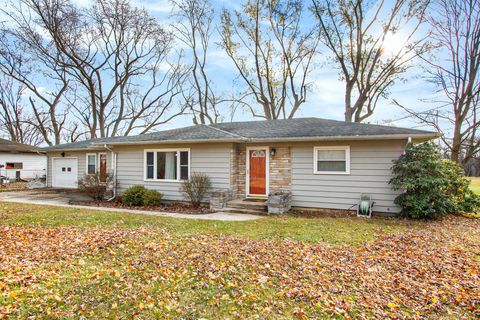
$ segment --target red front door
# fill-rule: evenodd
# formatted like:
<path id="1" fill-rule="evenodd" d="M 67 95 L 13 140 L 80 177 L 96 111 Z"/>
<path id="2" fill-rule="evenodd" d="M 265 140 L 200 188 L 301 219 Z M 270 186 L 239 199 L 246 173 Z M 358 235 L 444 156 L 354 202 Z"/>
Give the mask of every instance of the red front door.
<path id="1" fill-rule="evenodd" d="M 249 195 L 266 195 L 266 173 L 267 151 L 264 149 L 260 150 L 249 150 Z"/>

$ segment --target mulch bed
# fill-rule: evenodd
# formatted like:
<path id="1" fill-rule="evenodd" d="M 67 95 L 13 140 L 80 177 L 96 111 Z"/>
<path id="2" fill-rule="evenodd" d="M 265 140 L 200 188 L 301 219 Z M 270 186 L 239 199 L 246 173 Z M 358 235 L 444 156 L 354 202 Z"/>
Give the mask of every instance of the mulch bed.
<path id="1" fill-rule="evenodd" d="M 191 214 L 205 214 L 212 213 L 215 212 L 207 206 L 203 205 L 199 208 L 194 208 L 190 205 L 186 203 L 180 202 L 169 201 L 155 206 L 130 206 L 124 203 L 120 200 L 109 201 L 103 200 L 93 200 L 89 201 L 70 201 L 71 204 L 88 206 L 101 207 L 113 208 L 130 209 L 137 210 L 156 211 L 180 213 Z"/>

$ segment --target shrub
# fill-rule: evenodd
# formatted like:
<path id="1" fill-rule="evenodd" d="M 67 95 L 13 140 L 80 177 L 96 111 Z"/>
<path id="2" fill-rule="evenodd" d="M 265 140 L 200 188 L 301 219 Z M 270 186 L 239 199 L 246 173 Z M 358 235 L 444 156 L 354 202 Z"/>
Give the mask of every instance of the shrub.
<path id="1" fill-rule="evenodd" d="M 436 145 L 430 142 L 415 145 L 410 143 L 407 147 L 405 154 L 395 161 L 392 170 L 395 176 L 390 181 L 394 190 L 404 190 L 404 192 L 395 199 L 395 203 L 402 207 L 401 215 L 413 218 L 436 218 L 448 213 L 453 213 L 459 211 L 467 211 L 475 210 L 479 207 L 480 201 L 478 196 L 472 193 L 469 187 L 469 181 L 463 177 L 464 173 L 462 168 L 457 164 L 449 160 L 442 160 L 439 153 Z"/>
<path id="2" fill-rule="evenodd" d="M 78 182 L 78 189 L 85 193 L 91 197 L 95 200 L 101 200 L 105 197 L 107 190 L 107 185 L 111 184 L 113 177 L 112 173 L 108 173 L 106 177 L 106 182 L 101 182 L 99 172 L 94 174 L 87 174 L 82 177 Z"/>
<path id="3" fill-rule="evenodd" d="M 143 205 L 146 206 L 152 206 L 160 204 L 161 201 L 163 197 L 163 194 L 155 190 L 145 190 L 144 194 L 143 195 Z"/>
<path id="4" fill-rule="evenodd" d="M 471 213 L 472 212 L 478 212 L 480 209 L 480 197 L 471 190 L 470 189 L 465 192 L 465 193 L 461 202 L 458 207 L 458 211 Z"/>
<path id="5" fill-rule="evenodd" d="M 144 186 L 140 185 L 136 185 L 131 187 L 126 190 L 125 191 L 122 196 L 122 201 L 126 204 L 130 206 L 139 206 L 143 205 L 144 193 L 145 195 L 146 190 Z"/>
<path id="6" fill-rule="evenodd" d="M 184 196 L 191 204 L 194 208 L 198 208 L 208 192 L 211 187 L 211 183 L 210 179 L 207 175 L 200 173 L 193 173 L 189 180 L 183 181 L 180 191 L 184 194 Z"/>

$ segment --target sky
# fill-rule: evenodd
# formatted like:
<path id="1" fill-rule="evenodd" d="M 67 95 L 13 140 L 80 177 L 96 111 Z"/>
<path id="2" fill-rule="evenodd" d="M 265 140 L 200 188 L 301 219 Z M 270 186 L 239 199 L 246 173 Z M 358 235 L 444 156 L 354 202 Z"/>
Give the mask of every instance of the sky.
<path id="1" fill-rule="evenodd" d="M 313 85 L 307 96 L 307 100 L 296 113 L 296 117 L 317 117 L 338 120 L 344 120 L 344 84 L 339 79 L 338 71 L 331 63 L 322 58 L 330 53 L 323 49 L 317 56 L 313 70 L 309 78 Z M 408 81 L 398 83 L 391 89 L 391 97 L 408 107 L 418 110 L 426 110 L 435 106 L 422 101 L 431 98 L 436 89 L 422 78 L 423 70 L 418 68 L 407 73 Z M 209 67 L 207 71 L 212 79 L 215 87 L 222 92 L 232 92 L 239 83 L 234 65 L 223 49 L 213 44 L 209 50 Z M 410 117 L 397 106 L 393 105 L 391 101 L 383 101 L 378 107 L 377 112 L 365 122 L 422 129 L 430 128 L 419 123 Z M 160 21 L 167 24 L 171 22 L 172 6 L 168 0 L 135 0 L 135 4 L 144 7 L 155 17 Z M 240 8 L 239 2 L 231 0 L 211 0 L 216 12 L 218 24 L 218 16 L 223 7 L 232 10 Z M 172 127 L 191 125 L 191 118 L 177 118 L 168 125 Z M 249 112 L 236 112 L 234 121 L 253 120 Z M 214 40 L 218 38 L 218 34 L 213 34 Z M 393 45 L 397 39 L 392 39 Z"/>
<path id="2" fill-rule="evenodd" d="M 338 120 L 344 120 L 344 85 L 339 79 L 338 71 L 332 63 L 324 58 L 330 53 L 325 48 L 320 50 L 309 78 L 311 83 L 311 89 L 307 96 L 307 100 L 296 113 L 296 117 L 317 117 Z M 436 105 L 425 102 L 435 95 L 435 88 L 422 78 L 424 73 L 421 68 L 410 69 L 406 76 L 406 82 L 398 82 L 391 89 L 391 97 L 408 107 L 417 110 L 423 110 L 430 109 Z M 215 91 L 227 94 L 233 91 L 238 92 L 240 83 L 234 64 L 222 49 L 217 44 L 212 44 L 209 50 L 209 56 L 207 73 L 211 77 Z M 388 100 L 383 100 L 377 108 L 375 114 L 366 121 L 367 123 L 384 124 L 388 125 L 421 129 L 430 129 L 420 124 Z M 134 5 L 146 8 L 159 22 L 166 26 L 176 21 L 172 16 L 172 4 L 167 0 L 132 0 Z M 230 10 L 240 9 L 239 2 L 231 0 L 211 0 L 216 12 L 216 20 L 213 24 L 219 24 L 219 15 L 223 7 Z M 158 128 L 161 130 L 192 125 L 191 117 L 184 116 L 173 119 L 170 123 Z M 253 120 L 251 114 L 246 111 L 237 111 L 233 120 L 238 121 Z M 77 5 L 87 7 L 92 0 L 78 0 L 73 2 Z M 219 40 L 218 32 L 214 31 L 212 42 Z M 391 45 L 395 45 L 397 39 L 391 39 Z M 230 121 L 228 114 L 223 120 Z"/>

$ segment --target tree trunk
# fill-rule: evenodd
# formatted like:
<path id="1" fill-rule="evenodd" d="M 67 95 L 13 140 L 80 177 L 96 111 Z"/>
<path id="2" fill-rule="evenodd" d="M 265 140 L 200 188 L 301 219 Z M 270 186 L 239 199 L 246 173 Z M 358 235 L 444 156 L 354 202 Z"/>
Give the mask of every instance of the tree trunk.
<path id="1" fill-rule="evenodd" d="M 460 163 L 460 159 L 461 143 L 461 126 L 459 123 L 455 123 L 453 137 L 452 144 L 450 160 Z"/>
<path id="2" fill-rule="evenodd" d="M 347 81 L 345 92 L 345 114 L 344 112 L 345 118 L 345 122 L 352 122 L 353 120 L 353 115 L 354 111 L 352 107 L 351 106 L 351 95 L 353 87 L 353 85 L 348 82 Z"/>

